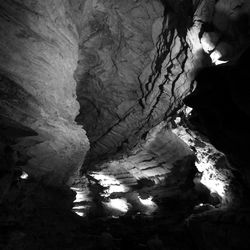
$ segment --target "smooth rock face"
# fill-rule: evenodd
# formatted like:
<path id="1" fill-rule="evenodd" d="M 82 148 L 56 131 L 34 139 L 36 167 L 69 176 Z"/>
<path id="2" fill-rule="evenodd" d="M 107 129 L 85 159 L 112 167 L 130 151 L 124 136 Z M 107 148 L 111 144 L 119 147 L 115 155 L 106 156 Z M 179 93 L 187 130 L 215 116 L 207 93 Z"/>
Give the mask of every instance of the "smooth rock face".
<path id="1" fill-rule="evenodd" d="M 17 144 L 13 147 L 29 160 L 23 167 L 28 173 L 38 178 L 45 175 L 46 182 L 57 184 L 66 181 L 71 174 L 81 166 L 85 154 L 88 149 L 88 140 L 83 129 L 74 122 L 79 109 L 79 105 L 76 100 L 75 88 L 76 84 L 72 74 L 76 68 L 78 56 L 78 35 L 75 27 L 67 12 L 67 1 L 47 1 L 0 1 L 0 82 L 0 99 L 1 123 L 8 121 L 16 122 L 35 131 L 39 135 L 32 137 L 20 138 L 11 142 Z"/>

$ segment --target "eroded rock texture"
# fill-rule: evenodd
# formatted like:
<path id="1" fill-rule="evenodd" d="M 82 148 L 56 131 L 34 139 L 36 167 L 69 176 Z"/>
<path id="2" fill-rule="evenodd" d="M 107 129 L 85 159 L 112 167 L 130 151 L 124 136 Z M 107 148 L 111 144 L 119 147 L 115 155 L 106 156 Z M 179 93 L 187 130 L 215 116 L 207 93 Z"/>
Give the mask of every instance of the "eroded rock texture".
<path id="1" fill-rule="evenodd" d="M 190 173 L 195 169 L 194 162 L 194 154 L 185 142 L 180 139 L 166 127 L 165 128 L 164 123 L 159 125 L 153 130 L 149 134 L 147 138 L 147 143 L 139 145 L 135 148 L 133 150 L 130 155 L 121 159 L 108 162 L 96 168 L 97 173 L 101 174 L 104 176 L 112 176 L 122 184 L 126 186 L 133 186 L 145 181 L 151 182 L 152 186 L 156 185 L 163 186 L 168 186 L 178 192 L 180 187 L 186 183 L 187 179 L 191 178 Z M 164 192 L 167 193 L 167 188 L 164 188 Z"/>
<path id="2" fill-rule="evenodd" d="M 14 148 L 26 159 L 23 168 L 32 175 L 37 177 L 46 176 L 46 181 L 54 184 L 64 182 L 82 163 L 85 154 L 88 149 L 88 140 L 83 129 L 73 121 L 78 113 L 79 106 L 76 100 L 75 88 L 76 84 L 72 74 L 76 68 L 78 55 L 78 35 L 75 27 L 67 12 L 69 8 L 66 1 L 0 1 L 0 12 L 0 82 L 1 138 L 3 143 L 14 144 Z M 20 138 L 20 126 L 32 129 L 38 136 Z M 17 125 L 8 133 L 7 128 L 13 123 Z M 13 139 L 13 131 L 17 133 Z"/>
<path id="3" fill-rule="evenodd" d="M 232 163 L 240 172 L 249 188 L 249 177 L 250 175 L 248 165 L 248 149 L 247 145 L 250 137 L 248 129 L 249 127 L 249 101 L 248 96 L 250 92 L 249 84 L 249 48 L 240 58 L 238 62 L 234 65 L 220 66 L 204 69 L 197 75 L 197 88 L 191 95 L 187 97 L 185 101 L 189 106 L 193 107 L 192 115 L 190 119 L 196 129 L 198 129 L 208 136 L 215 147 L 224 152 Z"/>
<path id="4" fill-rule="evenodd" d="M 77 71 L 74 73 L 77 81 L 77 94 L 81 107 L 77 121 L 85 127 L 91 143 L 91 148 L 85 161 L 86 167 L 113 156 L 117 153 L 129 150 L 141 139 L 145 138 L 146 133 L 153 127 L 163 120 L 168 119 L 175 110 L 182 104 L 182 100 L 192 88 L 193 79 L 197 70 L 202 67 L 234 59 L 245 46 L 247 42 L 248 12 L 248 1 L 135 1 L 130 0 L 125 3 L 121 1 L 95 1 L 75 2 L 71 4 L 80 35 L 80 53 Z"/>
<path id="5" fill-rule="evenodd" d="M 80 56 L 77 70 L 75 76 L 78 83 L 77 88 L 77 94 L 81 107 L 80 114 L 77 118 L 77 122 L 84 125 L 91 143 L 91 148 L 85 162 L 87 166 L 122 151 L 132 148 L 147 131 L 167 117 L 176 108 L 180 105 L 182 97 L 186 95 L 190 89 L 190 79 L 194 66 L 193 56 L 186 40 L 187 23 L 178 31 L 179 24 L 175 13 L 166 7 L 166 13 L 164 14 L 164 7 L 160 2 L 156 1 L 129 1 L 125 3 L 121 1 L 100 1 L 94 6 L 92 1 L 86 1 L 83 5 L 74 6 L 75 10 L 81 8 L 84 14 L 84 23 L 81 23 L 82 30 L 80 44 Z M 85 10 L 90 6 L 89 11 Z"/>
<path id="6" fill-rule="evenodd" d="M 88 167 L 119 153 L 129 152 L 141 139 L 145 139 L 148 131 L 163 120 L 168 120 L 182 104 L 182 99 L 191 91 L 196 70 L 202 67 L 223 60 L 235 59 L 247 42 L 249 3 L 245 1 L 157 1 L 131 1 L 78 0 L 70 1 L 64 0 L 37 2 L 8 1 L 1 2 L 1 112 L 2 128 L 8 124 L 19 124 L 14 126 L 31 129 L 29 135 L 38 135 L 28 139 L 14 139 L 15 147 L 27 161 L 24 168 L 31 173 L 41 175 L 54 173 L 61 180 L 80 165 L 88 148 L 88 143 L 84 131 L 73 122 L 77 115 L 77 122 L 84 126 L 91 144 L 91 148 L 84 164 Z M 78 115 L 79 106 L 76 100 L 76 95 L 81 107 Z"/>

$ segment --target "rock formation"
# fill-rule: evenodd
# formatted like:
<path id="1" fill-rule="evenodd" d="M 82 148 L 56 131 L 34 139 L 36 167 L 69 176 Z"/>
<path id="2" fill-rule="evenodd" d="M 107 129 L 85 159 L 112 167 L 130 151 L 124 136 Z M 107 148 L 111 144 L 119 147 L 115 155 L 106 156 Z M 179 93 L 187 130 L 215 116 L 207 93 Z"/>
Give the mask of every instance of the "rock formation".
<path id="1" fill-rule="evenodd" d="M 148 240 L 151 222 L 167 234 L 169 242 L 163 242 L 173 249 L 249 249 L 249 208 L 248 195 L 250 184 L 250 172 L 248 168 L 249 114 L 249 78 L 250 2 L 246 0 L 39 0 L 0 0 L 0 216 L 0 221 L 8 225 L 15 214 L 19 227 L 25 220 L 26 228 L 15 234 L 4 232 L 10 239 L 9 249 L 33 249 L 37 248 L 52 249 L 80 249 L 78 245 L 88 242 L 90 250 L 93 243 L 79 219 L 70 212 L 73 196 L 69 188 L 58 190 L 66 183 L 72 181 L 77 192 L 75 202 L 77 212 L 83 214 L 83 209 L 92 205 L 97 209 L 88 215 L 94 222 L 90 221 L 89 229 L 93 228 L 100 233 L 102 229 L 96 229 L 95 217 L 131 214 L 128 232 L 134 225 L 140 238 L 133 241 L 135 247 L 142 246 L 140 240 Z M 165 222 L 154 219 L 141 224 L 135 219 L 138 213 L 149 216 L 155 213 L 158 205 Z M 43 219 L 51 234 L 58 240 L 56 248 L 43 227 Z M 70 234 L 69 243 L 64 234 L 62 242 L 57 235 L 63 227 L 68 229 L 63 232 Z M 188 117 L 179 116 L 185 111 L 184 103 L 194 109 Z M 118 238 L 132 237 L 134 233 L 123 234 L 122 230 L 116 230 Z M 121 228 L 127 223 L 126 219 L 112 228 Z M 37 246 L 37 231 L 47 240 L 40 237 Z M 0 248 L 8 244 L 0 239 Z M 104 212 L 99 210 L 99 206 L 105 206 Z M 66 213 L 66 222 L 61 220 Z M 48 187 L 44 183 L 56 186 Z M 24 245 L 19 244 L 24 238 Z M 175 242 L 170 241 L 172 235 Z"/>
<path id="2" fill-rule="evenodd" d="M 194 76 L 199 68 L 223 61 L 236 59 L 248 42 L 248 23 L 249 3 L 245 1 L 179 1 L 125 1 L 107 1 L 79 0 L 69 1 L 63 0 L 26 3 L 8 0 L 1 4 L 1 124 L 11 124 L 16 123 L 32 130 L 37 136 L 14 139 L 12 143 L 21 156 L 29 160 L 22 167 L 33 176 L 45 176 L 54 181 L 63 182 L 76 170 L 80 167 L 88 150 L 84 167 L 90 167 L 97 163 L 123 153 L 129 153 L 139 142 L 146 138 L 148 131 L 163 120 L 170 120 L 174 113 L 182 104 L 182 99 L 192 90 Z M 74 118 L 83 128 L 75 123 Z M 85 134 L 84 129 L 87 131 L 88 140 Z"/>
<path id="3" fill-rule="evenodd" d="M 125 151 L 131 150 L 146 134 L 150 129 L 168 117 L 172 111 L 180 105 L 182 97 L 190 91 L 190 76 L 193 72 L 193 57 L 185 38 L 187 26 L 178 31 L 178 25 L 177 14 L 166 7 L 164 15 L 164 7 L 158 0 L 154 1 L 127 1 L 125 5 L 120 1 L 99 1 L 97 5 L 91 8 L 84 20 L 80 44 L 80 59 L 75 74 L 77 82 L 77 94 L 81 107 L 77 121 L 84 126 L 90 141 L 91 148 L 85 161 L 86 167 L 103 159 L 107 159 Z M 88 6 L 86 1 L 84 7 Z"/>
<path id="4" fill-rule="evenodd" d="M 73 74 L 77 66 L 78 52 L 78 34 L 74 24 L 68 14 L 69 6 L 66 1 L 42 1 L 25 2 L 19 1 L 1 1 L 0 6 L 0 17 L 1 21 L 0 32 L 1 36 L 0 47 L 0 59 L 1 63 L 0 70 L 1 78 L 0 90 L 1 124 L 17 123 L 36 132 L 38 136 L 10 139 L 3 128 L 1 135 L 5 143 L 8 141 L 21 155 L 25 155 L 28 160 L 22 168 L 30 174 L 38 178 L 45 176 L 44 180 L 51 184 L 60 184 L 66 181 L 83 163 L 84 156 L 89 147 L 89 143 L 84 131 L 74 120 L 79 110 L 79 105 L 76 99 L 76 85 Z"/>

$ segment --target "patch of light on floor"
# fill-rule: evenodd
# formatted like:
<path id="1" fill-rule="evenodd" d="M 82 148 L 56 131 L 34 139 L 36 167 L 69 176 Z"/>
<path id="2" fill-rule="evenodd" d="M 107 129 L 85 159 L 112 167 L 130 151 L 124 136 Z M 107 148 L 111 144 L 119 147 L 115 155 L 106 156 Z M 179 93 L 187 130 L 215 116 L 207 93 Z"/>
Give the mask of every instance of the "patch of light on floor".
<path id="1" fill-rule="evenodd" d="M 85 202 L 90 200 L 87 193 L 85 189 L 78 188 L 72 187 L 71 188 L 72 190 L 76 192 L 76 196 L 74 201 L 73 202 L 74 205 L 72 209 L 73 212 L 82 217 L 85 216 L 85 212 L 84 211 L 89 207 L 86 205 L 81 205 L 81 202 Z"/>
<path id="2" fill-rule="evenodd" d="M 138 196 L 140 203 L 145 207 L 142 212 L 146 214 L 150 215 L 155 212 L 158 208 L 157 204 L 153 201 L 152 202 L 153 197 L 151 196 L 145 199 L 144 199 L 139 196 Z"/>
<path id="3" fill-rule="evenodd" d="M 116 178 L 112 176 L 108 176 L 100 172 L 95 172 L 91 174 L 92 177 L 99 181 L 100 185 L 106 188 L 104 196 L 108 197 L 110 194 L 115 193 L 124 193 L 130 190 L 129 189 L 127 186 L 126 186 L 120 183 Z"/>
<path id="4" fill-rule="evenodd" d="M 117 198 L 115 199 L 111 199 L 107 202 L 103 202 L 104 205 L 108 208 L 113 210 L 117 210 L 122 213 L 126 213 L 129 209 L 129 204 L 125 198 Z"/>
<path id="5" fill-rule="evenodd" d="M 74 211 L 76 214 L 82 217 L 84 216 L 84 213 L 82 212 Z"/>
<path id="6" fill-rule="evenodd" d="M 151 195 L 149 198 L 143 199 L 139 196 L 140 197 L 138 197 L 141 203 L 146 206 L 151 206 L 155 204 L 152 200 L 153 197 Z"/>
<path id="7" fill-rule="evenodd" d="M 74 206 L 73 210 L 74 208 L 74 210 L 83 209 L 86 207 L 84 206 Z"/>
<path id="8" fill-rule="evenodd" d="M 216 62 L 215 60 L 215 65 L 218 65 L 228 63 L 230 61 L 218 60 Z"/>
<path id="9" fill-rule="evenodd" d="M 27 179 L 28 178 L 28 174 L 27 173 L 23 171 L 21 176 L 19 177 L 22 179 Z"/>
<path id="10" fill-rule="evenodd" d="M 80 189 L 72 188 L 72 191 L 73 189 L 76 193 L 76 197 L 74 201 L 74 203 L 78 203 L 83 201 L 86 200 L 87 200 L 87 196 L 86 192 L 85 192 Z"/>

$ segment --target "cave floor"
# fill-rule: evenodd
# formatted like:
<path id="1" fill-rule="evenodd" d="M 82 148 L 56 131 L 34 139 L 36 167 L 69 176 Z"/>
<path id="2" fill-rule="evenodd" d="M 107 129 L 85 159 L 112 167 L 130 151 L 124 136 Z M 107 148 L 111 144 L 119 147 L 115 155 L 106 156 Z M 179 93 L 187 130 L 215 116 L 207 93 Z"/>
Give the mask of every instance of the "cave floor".
<path id="1" fill-rule="evenodd" d="M 193 204 L 187 201 L 168 197 L 163 199 L 158 208 L 158 212 L 148 215 L 136 212 L 128 213 L 123 216 L 113 216 L 109 214 L 93 212 L 84 217 L 79 216 L 71 210 L 74 197 L 71 190 L 61 190 L 45 187 L 41 184 L 28 179 L 12 187 L 6 199 L 0 206 L 0 249 L 27 250 L 46 249 L 71 249 L 75 250 L 90 249 L 96 250 L 101 249 L 155 249 L 152 245 L 156 244 L 159 249 L 181 250 L 218 249 L 249 249 L 250 244 L 248 235 L 250 222 L 250 211 L 249 207 L 236 211 L 226 212 L 220 209 L 215 209 L 202 213 L 194 214 Z"/>
<path id="2" fill-rule="evenodd" d="M 0 249 L 26 250 L 33 249 L 105 249 L 103 241 L 103 234 L 106 232 L 111 235 L 114 249 L 150 249 L 148 245 L 150 241 L 154 241 L 154 235 L 157 234 L 166 249 L 194 249 L 192 242 L 184 222 L 191 208 L 183 202 L 166 198 L 159 207 L 157 213 L 150 214 L 140 213 L 135 210 L 123 216 L 114 216 L 98 209 L 92 211 L 85 217 L 79 216 L 71 210 L 72 200 L 72 193 L 44 187 L 42 184 L 34 182 L 31 180 L 25 180 L 14 185 L 10 190 L 6 199 L 0 206 Z"/>

